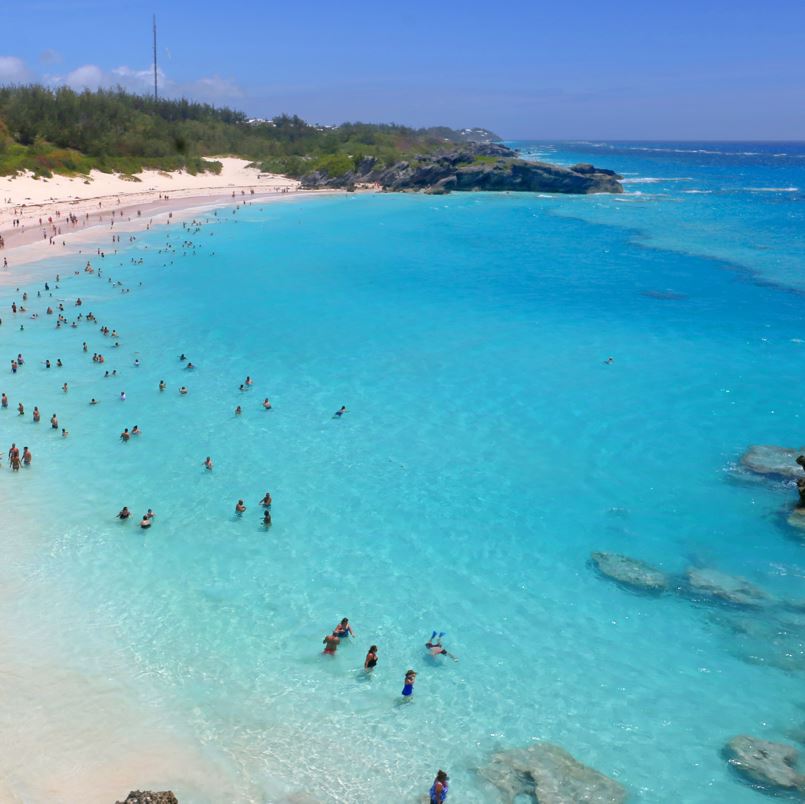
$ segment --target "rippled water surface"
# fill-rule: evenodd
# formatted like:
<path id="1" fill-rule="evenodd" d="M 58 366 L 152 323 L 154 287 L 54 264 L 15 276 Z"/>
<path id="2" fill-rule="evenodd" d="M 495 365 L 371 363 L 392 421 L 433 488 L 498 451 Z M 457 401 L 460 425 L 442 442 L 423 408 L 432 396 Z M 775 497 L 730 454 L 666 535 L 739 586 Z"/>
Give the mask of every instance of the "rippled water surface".
<path id="1" fill-rule="evenodd" d="M 13 288 L 2 291 L 1 376 L 11 407 L 0 412 L 2 440 L 32 447 L 34 468 L 0 477 L 4 519 L 3 609 L 14 639 L 45 663 L 49 652 L 89 681 L 51 721 L 72 717 L 78 764 L 104 705 L 102 679 L 114 680 L 117 705 L 139 705 L 189 748 L 179 777 L 132 778 L 132 787 L 165 784 L 190 801 L 220 800 L 220 793 L 187 767 L 209 763 L 232 800 L 275 801 L 300 790 L 321 801 L 412 801 L 429 787 L 436 767 L 449 769 L 453 796 L 464 803 L 497 800 L 476 772 L 493 751 L 547 739 L 625 785 L 634 801 L 755 802 L 763 797 L 731 774 L 719 752 L 739 732 L 791 742 L 805 720 L 805 615 L 778 602 L 805 600 L 803 540 L 784 521 L 795 491 L 745 477 L 734 467 L 747 444 L 804 444 L 800 387 L 805 345 L 801 228 L 805 159 L 788 157 L 634 151 L 634 144 L 521 144 L 531 155 L 612 166 L 631 179 L 623 196 L 576 198 L 494 195 L 339 197 L 221 211 L 193 235 L 176 223 L 141 235 L 127 253 L 94 260 L 104 275 L 67 277 L 55 293 L 73 319 L 75 297 L 121 335 L 119 349 L 91 323 L 56 331 L 50 315 L 34 321 L 8 312 Z M 692 565 L 743 575 L 773 596 L 776 604 L 758 613 L 716 607 L 672 592 L 656 598 L 632 594 L 597 575 L 587 563 L 593 550 L 623 552 L 679 577 Z M 320 655 L 322 635 L 348 615 L 358 636 L 332 659 Z M 114 518 L 124 503 L 138 516 L 151 506 L 158 516 L 148 533 Z M 422 646 L 435 628 L 460 661 L 433 661 Z M 399 705 L 403 674 L 410 667 L 419 671 L 413 703 Z M 360 672 L 366 648 L 377 643 L 381 662 L 370 679 Z M 273 527 L 264 531 L 258 502 L 271 489 Z M 33 759 L 5 770 L 18 783 L 30 783 Z M 43 423 L 15 415 L 17 401 L 42 409 Z M 71 435 L 63 440 L 46 423 L 54 411 Z M 118 433 L 137 424 L 144 434 L 123 445 Z M 6 366 L 19 351 L 27 363 L 16 376 Z M 58 265 L 64 277 L 84 264 L 76 257 Z M 243 518 L 232 511 L 239 497 L 248 505 Z M 158 253 L 169 237 L 176 253 Z M 184 371 L 181 352 L 198 366 Z M 122 295 L 107 276 L 132 289 Z"/>

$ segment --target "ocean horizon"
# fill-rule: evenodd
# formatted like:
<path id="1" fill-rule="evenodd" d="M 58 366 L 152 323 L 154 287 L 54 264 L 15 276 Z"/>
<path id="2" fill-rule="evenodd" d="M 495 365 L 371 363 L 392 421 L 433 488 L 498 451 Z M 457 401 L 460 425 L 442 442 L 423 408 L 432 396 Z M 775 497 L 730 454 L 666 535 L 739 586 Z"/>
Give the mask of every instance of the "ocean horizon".
<path id="1" fill-rule="evenodd" d="M 495 754 L 549 742 L 623 786 L 628 802 L 753 803 L 767 796 L 735 774 L 722 753 L 730 738 L 743 734 L 804 746 L 805 532 L 788 524 L 797 489 L 746 470 L 740 456 L 754 444 L 802 447 L 802 414 L 794 380 L 805 357 L 805 143 L 512 141 L 526 158 L 615 169 L 624 178 L 624 194 L 575 196 L 518 193 L 354 194 L 222 207 L 135 234 L 101 257 L 93 252 L 45 261 L 38 281 L 0 288 L 0 335 L 9 408 L 0 410 L 4 455 L 12 442 L 32 448 L 32 468 L 13 473 L 4 461 L 0 491 L 7 512 L 0 577 L 7 685 L 6 731 L 17 736 L 0 765 L 4 786 L 25 801 L 57 800 L 83 769 L 128 762 L 135 755 L 130 787 L 172 788 L 181 801 L 419 802 L 438 767 L 449 771 L 453 801 L 505 801 L 488 776 Z M 595 570 L 592 554 L 628 555 L 663 573 L 668 583 L 661 594 L 636 593 Z M 725 572 L 763 591 L 762 604 L 737 605 L 691 589 L 689 570 Z M 333 657 L 322 655 L 322 640 L 344 616 L 355 630 Z M 59 327 L 43 308 L 61 303 L 68 322 L 91 311 L 98 320 Z M 424 646 L 435 632 L 458 660 L 431 656 Z M 400 702 L 407 669 L 418 671 L 413 701 Z M 271 529 L 263 528 L 260 500 L 271 490 Z M 367 649 L 379 646 L 376 670 L 362 671 Z M 137 524 L 148 507 L 157 513 L 147 532 Z M 119 433 L 136 425 L 143 433 L 123 443 Z M 36 751 L 43 734 L 60 750 Z M 19 353 L 26 362 L 15 374 L 7 366 Z M 27 291 L 26 314 L 10 312 Z M 68 438 L 47 424 L 55 412 Z M 133 521 L 115 516 L 126 504 Z"/>

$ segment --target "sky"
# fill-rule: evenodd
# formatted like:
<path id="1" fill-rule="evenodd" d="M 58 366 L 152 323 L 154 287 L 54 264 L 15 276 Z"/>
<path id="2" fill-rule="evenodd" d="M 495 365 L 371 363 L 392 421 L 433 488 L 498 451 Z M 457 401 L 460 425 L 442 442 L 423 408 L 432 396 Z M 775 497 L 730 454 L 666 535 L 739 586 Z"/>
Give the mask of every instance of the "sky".
<path id="1" fill-rule="evenodd" d="M 139 93 L 152 89 L 152 12 L 157 14 L 160 93 L 235 107 L 256 118 L 291 112 L 318 124 L 356 121 L 490 128 L 506 139 L 805 140 L 805 0 L 665 0 L 591 0 L 483 2 L 354 2 L 213 0 L 24 0 L 3 5 L 0 42 L 0 84 L 28 82 L 91 88 L 119 85 Z"/>

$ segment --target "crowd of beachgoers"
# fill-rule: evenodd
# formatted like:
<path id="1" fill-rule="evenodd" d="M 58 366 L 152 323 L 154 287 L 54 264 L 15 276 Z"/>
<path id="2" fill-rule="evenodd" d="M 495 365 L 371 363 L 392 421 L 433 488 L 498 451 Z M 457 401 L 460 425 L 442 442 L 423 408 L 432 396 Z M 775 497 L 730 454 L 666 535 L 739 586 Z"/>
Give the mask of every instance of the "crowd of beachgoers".
<path id="1" fill-rule="evenodd" d="M 49 428 L 56 437 L 66 439 L 70 436 L 69 423 L 62 420 L 58 412 L 58 399 L 72 392 L 69 366 L 76 360 L 91 360 L 105 380 L 120 378 L 117 368 L 108 368 L 108 355 L 121 347 L 123 326 L 102 321 L 99 310 L 87 310 L 85 297 L 68 295 L 64 282 L 72 277 L 56 273 L 55 277 L 41 281 L 30 287 L 18 286 L 0 317 L 0 326 L 24 333 L 26 324 L 52 322 L 53 329 L 92 329 L 101 339 L 91 349 L 89 340 L 83 340 L 78 354 L 64 353 L 58 357 L 24 354 L 19 344 L 8 357 L 9 372 L 0 397 L 0 413 L 30 420 L 33 425 L 44 427 L 41 410 L 53 411 L 48 417 Z M 135 244 L 137 237 L 126 224 L 134 219 L 142 222 L 141 229 L 149 230 L 161 221 L 152 217 L 144 219 L 142 209 L 131 210 L 126 217 L 99 204 L 98 221 L 108 223 L 111 234 L 110 248 L 95 246 L 93 255 L 81 255 L 82 267 L 72 270 L 72 276 L 93 276 L 121 294 L 129 294 L 143 288 L 143 282 L 127 283 L 110 275 L 108 266 L 122 244 L 120 230 L 125 229 L 126 244 Z M 195 218 L 181 222 L 181 242 L 168 236 L 156 253 L 167 268 L 178 255 L 192 256 L 200 252 L 198 236 L 209 221 L 219 217 L 217 208 L 209 219 Z M 34 367 L 55 373 L 51 398 L 33 400 L 16 398 L 15 379 Z M 35 220 L 45 242 L 56 243 L 66 230 L 82 224 L 77 215 L 56 209 L 49 217 Z M 163 378 L 154 389 L 155 394 L 174 393 L 182 397 L 192 393 L 192 376 L 203 368 L 184 351 L 174 359 L 187 379 L 171 388 Z M 328 629 L 322 640 L 322 657 L 335 660 L 340 645 L 357 637 L 348 618 L 341 618 L 334 628 Z M 154 529 L 159 517 L 150 505 L 140 516 L 127 501 L 121 501 L 121 508 L 113 516 L 122 523 L 134 522 L 143 531 Z M 33 450 L 27 445 L 19 446 L 14 441 L 4 454 L 11 472 L 31 471 L 35 464 Z M 444 646 L 445 633 L 434 631 L 425 642 L 423 655 L 434 661 L 459 659 Z M 440 768 L 429 790 L 430 801 L 436 804 L 446 801 L 449 785 L 448 774 Z M 267 489 L 257 504 L 261 513 L 259 522 L 266 531 L 271 529 L 273 497 Z M 404 673 L 399 702 L 406 703 L 413 701 L 417 672 L 409 667 Z M 363 672 L 370 675 L 379 662 L 379 646 L 371 643 L 367 648 L 363 663 Z M 232 214 L 253 203 L 253 192 L 231 192 Z M 118 438 L 123 447 L 141 436 L 142 430 L 137 423 L 123 429 Z M 249 374 L 237 386 L 237 397 L 255 390 L 255 379 Z M 25 223 L 25 210 L 17 207 L 11 227 L 22 230 Z M 234 516 L 243 518 L 249 507 L 243 497 L 234 502 Z M 199 461 L 202 471 L 214 472 L 214 456 L 208 455 Z M 270 397 L 263 392 L 259 408 L 265 414 L 273 411 Z M 170 231 L 179 228 L 172 211 L 161 216 Z M 349 412 L 345 404 L 332 412 L 332 420 L 341 420 Z M 239 401 L 234 407 L 235 416 L 245 415 L 245 402 Z M 130 256 L 127 261 L 134 266 L 144 264 L 143 256 Z M 127 401 L 125 387 L 114 393 L 121 404 Z M 88 406 L 97 407 L 102 400 L 92 396 L 85 401 Z M 130 367 L 136 369 L 141 366 L 141 357 L 134 357 Z M 86 211 L 83 224 L 89 224 L 92 216 Z M 160 194 L 158 201 L 167 201 L 169 196 Z"/>

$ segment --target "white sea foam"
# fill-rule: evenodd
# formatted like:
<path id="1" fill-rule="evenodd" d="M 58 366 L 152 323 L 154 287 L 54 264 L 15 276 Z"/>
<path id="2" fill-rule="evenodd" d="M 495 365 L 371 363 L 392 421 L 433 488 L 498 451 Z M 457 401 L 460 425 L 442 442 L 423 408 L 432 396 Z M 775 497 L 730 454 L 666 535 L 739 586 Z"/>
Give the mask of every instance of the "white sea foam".
<path id="1" fill-rule="evenodd" d="M 798 192 L 800 188 L 791 186 L 789 187 L 750 187 L 742 188 L 746 191 L 753 192 Z"/>
<path id="2" fill-rule="evenodd" d="M 687 190 L 682 190 L 683 193 L 688 194 L 711 194 L 712 192 L 711 190 L 693 189 Z"/>
<path id="3" fill-rule="evenodd" d="M 622 180 L 622 183 L 639 184 L 648 184 L 652 183 L 692 181 L 694 179 L 688 177 L 664 178 L 660 177 L 641 177 L 637 178 L 626 178 Z"/>

